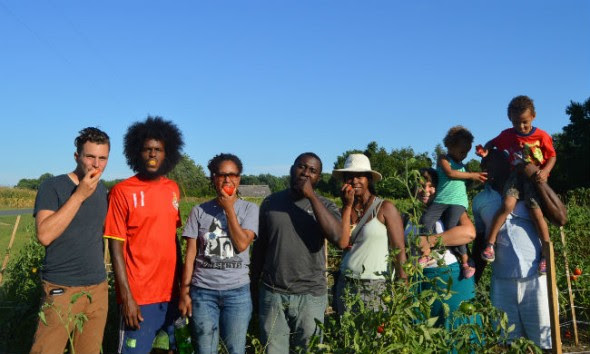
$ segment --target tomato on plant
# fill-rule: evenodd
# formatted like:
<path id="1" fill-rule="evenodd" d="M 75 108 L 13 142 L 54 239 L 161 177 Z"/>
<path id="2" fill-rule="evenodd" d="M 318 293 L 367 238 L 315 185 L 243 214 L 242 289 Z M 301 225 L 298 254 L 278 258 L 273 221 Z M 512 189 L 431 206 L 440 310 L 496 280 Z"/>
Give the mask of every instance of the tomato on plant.
<path id="1" fill-rule="evenodd" d="M 461 312 L 462 312 L 465 314 L 470 315 L 474 313 L 475 309 L 475 307 L 470 303 L 465 301 L 463 302 L 462 302 L 459 308 Z"/>
<path id="2" fill-rule="evenodd" d="M 573 272 L 575 276 L 576 275 L 578 276 L 582 274 L 582 269 L 578 268 L 575 268 Z"/>
<path id="3" fill-rule="evenodd" d="M 384 303 L 390 303 L 392 300 L 391 296 L 389 295 L 385 295 L 382 299 Z"/>
<path id="4" fill-rule="evenodd" d="M 382 324 L 377 327 L 377 332 L 381 334 L 384 332 L 384 324 Z"/>
<path id="5" fill-rule="evenodd" d="M 571 275 L 570 278 L 570 280 L 575 281 L 578 279 L 578 275 Z"/>
<path id="6" fill-rule="evenodd" d="M 228 195 L 232 196 L 235 190 L 235 187 L 227 185 L 225 185 L 224 187 L 223 185 L 223 189 Z"/>

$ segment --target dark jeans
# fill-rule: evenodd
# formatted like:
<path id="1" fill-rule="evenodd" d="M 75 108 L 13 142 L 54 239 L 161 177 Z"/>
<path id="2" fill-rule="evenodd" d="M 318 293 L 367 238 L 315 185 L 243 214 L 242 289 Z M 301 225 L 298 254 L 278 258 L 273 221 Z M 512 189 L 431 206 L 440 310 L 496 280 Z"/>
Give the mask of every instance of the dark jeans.
<path id="1" fill-rule="evenodd" d="M 441 218 L 446 231 L 453 227 L 457 226 L 461 216 L 465 211 L 465 207 L 460 205 L 446 204 L 432 203 L 426 210 L 422 216 L 420 222 L 423 226 L 420 235 L 433 235 L 436 222 Z M 452 246 L 448 247 L 454 255 L 459 256 L 467 253 L 467 245 L 461 245 L 459 246 Z"/>

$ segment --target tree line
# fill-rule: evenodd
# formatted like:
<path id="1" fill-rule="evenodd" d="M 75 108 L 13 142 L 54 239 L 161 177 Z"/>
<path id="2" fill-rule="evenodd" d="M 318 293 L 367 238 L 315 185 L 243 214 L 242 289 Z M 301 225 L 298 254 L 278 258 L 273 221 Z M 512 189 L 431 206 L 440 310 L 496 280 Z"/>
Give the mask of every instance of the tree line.
<path id="1" fill-rule="evenodd" d="M 581 187 L 590 187 L 590 163 L 588 159 L 590 155 L 590 97 L 583 103 L 570 101 L 565 111 L 571 121 L 560 132 L 553 135 L 554 144 L 557 155 L 557 161 L 549 180 L 553 189 L 560 193 Z M 430 157 L 427 153 L 416 153 L 411 147 L 387 150 L 376 142 L 370 142 L 364 150 L 348 150 L 338 156 L 333 168 L 342 168 L 349 153 L 364 153 L 369 157 L 372 167 L 383 175 L 383 180 L 375 185 L 378 195 L 394 199 L 407 197 L 407 192 L 403 184 L 395 177 L 402 175 L 408 170 L 431 167 L 439 154 L 445 153 L 444 149 L 439 143 Z M 197 164 L 185 153 L 180 162 L 168 176 L 177 182 L 184 197 L 194 197 L 213 196 L 214 192 L 203 167 Z M 273 193 L 287 188 L 289 184 L 289 176 L 276 176 L 269 174 L 243 175 L 240 183 L 244 185 L 268 185 Z M 323 173 L 317 189 L 320 194 L 334 197 L 339 195 L 341 182 L 332 178 L 330 173 Z M 36 190 L 42 182 L 54 175 L 45 173 L 35 179 L 20 179 L 16 187 Z M 466 163 L 468 171 L 479 171 L 479 161 L 472 159 Z M 121 180 L 111 180 L 104 183 L 110 188 Z M 325 167 L 326 172 L 331 169 Z"/>

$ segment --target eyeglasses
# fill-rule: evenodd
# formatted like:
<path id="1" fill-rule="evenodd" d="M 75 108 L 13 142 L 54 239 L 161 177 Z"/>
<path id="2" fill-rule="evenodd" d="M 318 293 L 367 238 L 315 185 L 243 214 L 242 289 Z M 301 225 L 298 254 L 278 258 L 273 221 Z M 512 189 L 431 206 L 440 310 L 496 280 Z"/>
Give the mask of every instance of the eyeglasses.
<path id="1" fill-rule="evenodd" d="M 230 173 L 216 173 L 215 176 L 217 178 L 226 179 L 224 178 L 228 177 L 231 179 L 232 179 L 236 178 L 240 176 L 238 173 L 234 173 L 232 172 Z"/>

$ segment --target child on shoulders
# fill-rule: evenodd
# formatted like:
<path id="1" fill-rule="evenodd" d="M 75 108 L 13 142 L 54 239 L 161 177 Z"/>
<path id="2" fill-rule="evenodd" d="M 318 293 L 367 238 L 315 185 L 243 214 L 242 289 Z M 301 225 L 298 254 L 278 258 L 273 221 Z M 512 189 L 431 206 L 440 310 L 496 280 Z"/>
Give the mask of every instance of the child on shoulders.
<path id="1" fill-rule="evenodd" d="M 539 237 L 544 241 L 550 241 L 548 227 L 541 210 L 535 188 L 530 180 L 521 176 L 517 171 L 516 166 L 523 163 L 531 163 L 541 167 L 536 176 L 537 182 L 546 182 L 549 175 L 556 162 L 556 155 L 551 136 L 544 131 L 531 125 L 536 116 L 535 108 L 532 99 L 526 96 L 517 96 L 512 99 L 508 107 L 508 115 L 513 127 L 503 131 L 495 138 L 488 142 L 480 154 L 486 154 L 488 149 L 494 147 L 508 154 L 512 170 L 505 185 L 503 202 L 502 206 L 495 216 L 486 239 L 488 243 L 481 255 L 484 260 L 492 263 L 495 259 L 494 247 L 498 233 L 508 216 L 514 209 L 518 200 L 524 200 L 530 212 L 531 217 L 539 233 Z M 546 274 L 546 255 L 542 255 L 538 269 L 540 275 Z"/>
<path id="2" fill-rule="evenodd" d="M 443 141 L 448 153 L 439 156 L 437 164 L 438 188 L 433 202 L 423 214 L 420 222 L 423 226 L 423 233 L 428 235 L 433 233 L 436 221 L 442 218 L 445 230 L 450 229 L 458 224 L 460 218 L 468 206 L 468 200 L 465 181 L 469 180 L 485 182 L 487 173 L 483 172 L 467 172 L 463 161 L 471 149 L 473 141 L 473 135 L 465 128 L 461 126 L 455 126 L 450 129 Z M 460 261 L 463 276 L 468 279 L 474 275 L 475 269 L 470 262 L 466 245 L 448 247 L 451 251 Z M 424 267 L 433 261 L 430 256 L 430 248 L 425 242 L 422 246 L 422 257 L 417 261 Z"/>

